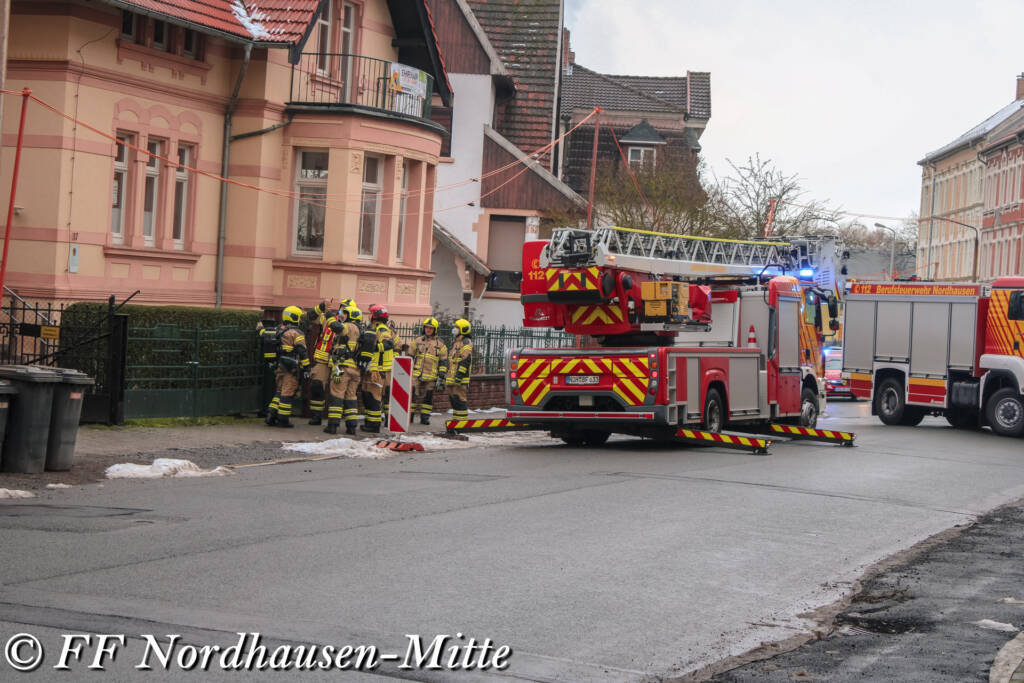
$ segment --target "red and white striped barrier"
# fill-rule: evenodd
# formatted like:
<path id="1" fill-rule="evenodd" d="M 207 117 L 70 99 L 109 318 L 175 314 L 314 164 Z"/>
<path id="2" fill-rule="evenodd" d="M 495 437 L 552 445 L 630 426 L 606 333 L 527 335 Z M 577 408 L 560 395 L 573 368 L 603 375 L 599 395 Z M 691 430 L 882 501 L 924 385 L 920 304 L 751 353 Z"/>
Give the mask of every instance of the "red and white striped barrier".
<path id="1" fill-rule="evenodd" d="M 394 433 L 408 433 L 411 404 L 411 375 L 413 359 L 407 356 L 398 356 L 393 359 L 391 383 L 390 402 L 388 422 L 388 430 Z"/>

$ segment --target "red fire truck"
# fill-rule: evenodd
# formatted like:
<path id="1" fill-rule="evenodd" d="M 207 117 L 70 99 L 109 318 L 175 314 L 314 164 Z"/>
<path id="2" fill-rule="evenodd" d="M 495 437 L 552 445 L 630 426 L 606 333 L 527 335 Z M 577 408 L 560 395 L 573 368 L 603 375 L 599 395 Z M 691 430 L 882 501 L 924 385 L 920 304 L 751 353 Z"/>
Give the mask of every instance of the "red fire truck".
<path id="1" fill-rule="evenodd" d="M 782 241 L 745 241 L 698 238 L 619 228 L 599 228 L 592 231 L 556 228 L 551 240 L 524 244 L 522 297 L 525 325 L 562 328 L 585 339 L 584 345 L 568 349 L 524 348 L 508 352 L 506 385 L 507 417 L 514 422 L 542 425 L 569 444 L 602 444 L 612 432 L 671 439 L 684 426 L 714 433 L 728 427 L 752 429 L 776 422 L 813 427 L 825 402 L 822 338 L 823 306 L 831 306 L 834 318 L 837 295 L 843 291 L 840 263 L 841 246 L 835 238 L 806 238 Z"/>
<path id="2" fill-rule="evenodd" d="M 990 285 L 897 282 L 853 285 L 845 303 L 845 330 L 857 330 L 844 341 L 843 374 L 856 396 L 872 399 L 872 412 L 888 425 L 917 425 L 927 415 L 943 416 L 956 428 L 977 428 L 988 424 L 998 435 L 1022 436 L 1024 428 L 1024 278 L 999 278 Z"/>

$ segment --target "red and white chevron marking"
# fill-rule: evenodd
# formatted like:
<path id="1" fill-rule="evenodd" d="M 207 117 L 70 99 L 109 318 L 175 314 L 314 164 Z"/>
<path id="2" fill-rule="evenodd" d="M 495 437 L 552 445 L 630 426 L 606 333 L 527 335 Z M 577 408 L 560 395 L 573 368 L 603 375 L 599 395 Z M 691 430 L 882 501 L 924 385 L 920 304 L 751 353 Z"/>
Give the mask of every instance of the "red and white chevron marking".
<path id="1" fill-rule="evenodd" d="M 411 377 L 413 358 L 405 356 L 394 357 L 392 368 L 390 403 L 388 422 L 388 429 L 394 433 L 404 433 L 408 432 L 410 416 L 411 400 Z"/>

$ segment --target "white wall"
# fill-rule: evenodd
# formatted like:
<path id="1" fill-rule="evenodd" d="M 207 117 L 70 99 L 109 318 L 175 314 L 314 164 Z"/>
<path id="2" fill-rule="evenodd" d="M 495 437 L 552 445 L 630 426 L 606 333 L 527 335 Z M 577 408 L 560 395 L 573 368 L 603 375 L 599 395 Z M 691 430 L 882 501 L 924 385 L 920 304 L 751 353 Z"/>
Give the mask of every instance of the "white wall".
<path id="1" fill-rule="evenodd" d="M 475 322 L 480 325 L 491 327 L 499 327 L 503 325 L 510 328 L 522 328 L 523 314 L 523 306 L 518 299 L 481 298 L 473 300 L 471 304 L 474 310 Z"/>
<path id="2" fill-rule="evenodd" d="M 430 300 L 434 315 L 443 310 L 456 314 L 461 317 L 464 308 L 461 282 L 454 257 L 451 251 L 440 245 L 433 251 L 431 264 L 436 276 L 432 282 Z"/>
<path id="3" fill-rule="evenodd" d="M 451 150 L 453 163 L 440 163 L 437 168 L 437 187 L 463 182 L 468 178 L 479 177 L 482 171 L 482 162 L 484 138 L 483 126 L 491 123 L 493 116 L 494 90 L 491 75 L 449 74 L 455 96 L 453 111 Z M 481 183 L 471 182 L 449 190 L 439 190 L 435 196 L 435 219 L 449 230 L 470 249 L 476 252 L 476 233 L 471 229 L 481 214 L 479 200 Z M 458 205 L 464 205 L 472 200 L 477 206 L 464 206 L 450 210 L 442 210 Z"/>

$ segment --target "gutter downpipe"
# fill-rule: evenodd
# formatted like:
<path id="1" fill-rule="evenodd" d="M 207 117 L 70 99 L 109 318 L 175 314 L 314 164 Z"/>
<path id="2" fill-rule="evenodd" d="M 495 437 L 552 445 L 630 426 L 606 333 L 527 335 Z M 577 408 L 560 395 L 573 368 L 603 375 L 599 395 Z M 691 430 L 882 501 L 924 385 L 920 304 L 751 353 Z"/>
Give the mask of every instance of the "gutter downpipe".
<path id="1" fill-rule="evenodd" d="M 221 176 L 227 179 L 229 170 L 231 133 L 233 114 L 237 106 L 241 85 L 247 70 L 250 60 L 252 48 L 252 43 L 245 43 L 244 56 L 240 71 L 230 100 L 226 108 L 224 119 Z M 227 183 L 222 181 L 221 187 L 218 232 L 216 276 L 216 296 L 215 307 L 222 307 L 223 287 L 224 256 L 226 236 L 226 217 L 227 213 L 228 189 Z"/>
<path id="2" fill-rule="evenodd" d="M 929 222 L 928 233 L 928 246 L 926 254 L 926 266 L 927 280 L 931 280 L 931 272 L 932 266 L 931 262 L 933 227 L 933 222 L 935 198 L 935 189 L 937 170 L 937 165 L 933 162 L 928 162 L 932 170 L 930 197 Z"/>

